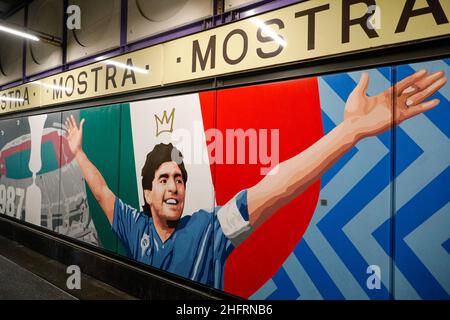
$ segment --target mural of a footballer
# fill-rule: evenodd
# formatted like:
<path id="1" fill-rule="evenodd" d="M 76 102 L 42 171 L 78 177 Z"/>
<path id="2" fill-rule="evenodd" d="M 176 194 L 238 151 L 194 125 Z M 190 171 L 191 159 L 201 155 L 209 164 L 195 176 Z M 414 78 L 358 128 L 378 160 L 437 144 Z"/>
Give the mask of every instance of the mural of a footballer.
<path id="1" fill-rule="evenodd" d="M 84 118 L 78 126 L 73 115 L 66 120 L 67 138 L 71 150 L 81 169 L 87 183 L 108 219 L 112 227 L 126 249 L 129 256 L 136 260 L 219 289 L 224 288 L 224 269 L 227 258 L 233 250 L 269 219 L 271 215 L 297 197 L 324 174 L 328 169 L 362 139 L 380 134 L 410 118 L 436 107 L 441 102 L 437 99 L 426 100 L 446 84 L 447 79 L 442 71 L 430 74 L 425 70 L 421 70 L 399 82 L 394 86 L 370 98 L 366 93 L 369 83 L 369 75 L 364 73 L 346 102 L 343 121 L 332 130 L 305 150 L 276 166 L 272 174 L 268 174 L 257 183 L 239 192 L 223 206 L 217 207 L 211 212 L 199 210 L 191 215 L 182 216 L 184 210 L 186 189 L 189 176 L 183 163 L 179 161 L 181 154 L 172 144 L 158 144 L 147 156 L 142 172 L 142 182 L 145 204 L 143 212 L 126 204 L 110 190 L 102 175 L 87 157 L 82 148 Z M 173 154 L 177 155 L 175 162 Z"/>

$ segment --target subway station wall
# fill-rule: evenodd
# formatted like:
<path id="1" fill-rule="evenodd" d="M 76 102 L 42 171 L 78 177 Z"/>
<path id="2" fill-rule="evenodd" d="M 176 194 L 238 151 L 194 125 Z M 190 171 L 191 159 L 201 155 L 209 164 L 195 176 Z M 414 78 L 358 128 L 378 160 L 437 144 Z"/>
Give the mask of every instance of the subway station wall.
<path id="1" fill-rule="evenodd" d="M 450 84 L 446 85 L 430 98 L 441 99 L 438 106 L 378 135 L 364 139 L 345 152 L 340 152 L 335 164 L 321 173 L 321 178 L 294 198 L 279 205 L 263 202 L 277 190 L 289 191 L 273 181 L 249 196 L 255 185 L 277 176 L 270 173 L 286 164 L 286 160 L 313 151 L 309 147 L 324 136 L 331 136 L 343 121 L 345 105 L 360 79 L 362 71 L 337 74 L 83 109 L 0 121 L 0 213 L 28 222 L 208 285 L 246 298 L 265 299 L 450 299 L 450 293 L 450 130 Z M 174 214 L 184 201 L 183 215 L 174 232 L 165 242 L 161 240 L 149 215 L 141 211 L 145 203 L 141 172 L 150 151 L 160 143 L 175 145 L 181 152 L 188 177 L 184 189 L 177 180 L 171 185 L 171 166 L 166 170 L 170 177 L 159 180 L 164 187 L 153 185 L 151 200 L 167 215 Z M 450 73 L 450 59 L 366 70 L 370 79 L 367 94 L 373 97 L 420 69 Z M 87 183 L 85 167 L 75 155 L 76 138 L 67 136 L 64 123 L 72 114 L 77 125 L 84 118 L 82 149 L 104 179 L 112 195 L 100 205 Z M 246 222 L 256 203 L 262 203 L 270 217 L 258 229 L 248 230 Z M 114 213 L 113 228 L 107 217 L 106 211 Z M 309 159 L 319 159 L 324 155 L 316 153 Z M 175 198 L 175 204 L 166 203 L 167 198 Z M 287 175 L 286 183 L 296 177 Z"/>
<path id="2" fill-rule="evenodd" d="M 63 14 L 62 16 L 64 2 L 55 0 L 35 0 L 29 3 L 27 20 L 29 29 L 56 36 L 62 40 L 63 34 Z M 41 41 L 36 43 L 31 41 L 27 42 L 26 55 L 26 74 L 29 76 L 60 66 L 62 62 L 62 57 L 63 51 L 61 46 L 57 46 Z"/>
<path id="3" fill-rule="evenodd" d="M 12 38 L 4 33 L 0 33 L 0 85 L 15 81 L 21 79 L 22 75 L 23 44 L 23 40 L 19 38 Z M 21 26 L 23 25 L 24 10 L 20 10 L 5 20 L 5 22 Z"/>

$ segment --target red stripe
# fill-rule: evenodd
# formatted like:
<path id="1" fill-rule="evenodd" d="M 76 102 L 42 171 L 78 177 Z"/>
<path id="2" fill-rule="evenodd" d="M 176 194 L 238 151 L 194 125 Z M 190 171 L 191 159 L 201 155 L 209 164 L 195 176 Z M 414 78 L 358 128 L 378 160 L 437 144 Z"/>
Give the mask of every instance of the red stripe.
<path id="1" fill-rule="evenodd" d="M 217 92 L 217 122 L 216 127 L 225 133 L 226 129 L 279 129 L 280 137 L 280 161 L 286 160 L 299 153 L 323 136 L 321 113 L 317 78 L 224 90 Z M 227 261 L 225 271 L 225 291 L 248 298 L 276 273 L 301 239 L 314 213 L 320 190 L 320 181 L 317 181 L 299 197 L 278 211 L 246 241 L 233 251 Z M 215 168 L 215 188 L 217 203 L 223 205 L 241 190 L 253 186 L 263 178 L 260 173 L 261 164 L 217 164 Z M 211 108 L 213 93 L 201 93 L 202 110 Z M 212 117 L 211 113 L 204 112 L 205 130 L 213 126 L 213 122 L 205 118 Z"/>

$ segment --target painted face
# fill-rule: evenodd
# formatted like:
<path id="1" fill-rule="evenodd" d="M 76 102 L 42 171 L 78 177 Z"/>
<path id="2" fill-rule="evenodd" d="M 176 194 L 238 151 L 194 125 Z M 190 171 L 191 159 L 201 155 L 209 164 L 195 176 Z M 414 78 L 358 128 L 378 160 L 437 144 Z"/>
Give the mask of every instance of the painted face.
<path id="1" fill-rule="evenodd" d="M 162 163 L 156 171 L 152 184 L 152 190 L 145 190 L 145 195 L 147 203 L 150 205 L 151 211 L 155 218 L 166 221 L 172 221 L 180 219 L 184 208 L 185 194 L 185 183 L 184 183 L 181 171 L 175 161 Z"/>

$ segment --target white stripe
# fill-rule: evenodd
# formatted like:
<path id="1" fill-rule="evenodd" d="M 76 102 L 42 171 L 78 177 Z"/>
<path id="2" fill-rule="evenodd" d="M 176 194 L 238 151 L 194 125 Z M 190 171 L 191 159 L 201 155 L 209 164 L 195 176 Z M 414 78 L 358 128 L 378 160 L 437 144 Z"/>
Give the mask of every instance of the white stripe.
<path id="1" fill-rule="evenodd" d="M 217 216 L 222 230 L 225 236 L 232 242 L 235 247 L 249 236 L 251 228 L 249 222 L 244 220 L 237 206 L 236 201 L 236 196 L 234 196 L 229 202 L 219 209 Z"/>
<path id="2" fill-rule="evenodd" d="M 260 289 L 251 296 L 248 298 L 251 300 L 266 300 L 271 294 L 277 290 L 277 286 L 276 285 L 273 281 L 272 279 L 269 279 Z"/>
<path id="3" fill-rule="evenodd" d="M 407 236 L 405 237 L 405 241 L 417 256 L 419 258 L 448 294 L 450 295 L 450 256 L 442 245 L 450 236 L 450 203 L 444 206 L 434 214 Z"/>
<path id="4" fill-rule="evenodd" d="M 202 260 L 204 250 L 206 242 L 206 240 L 210 237 L 208 237 L 211 226 L 211 223 L 209 224 L 204 237 L 202 241 L 201 248 L 196 260 L 194 268 L 194 271 L 191 280 L 194 280 L 197 274 L 199 265 L 201 260 Z"/>
<path id="5" fill-rule="evenodd" d="M 301 265 L 294 253 L 292 253 L 288 258 L 284 264 L 283 267 L 286 272 L 290 278 L 300 295 L 299 299 L 318 300 L 322 300 L 323 298 L 315 285 L 309 276 Z"/>

